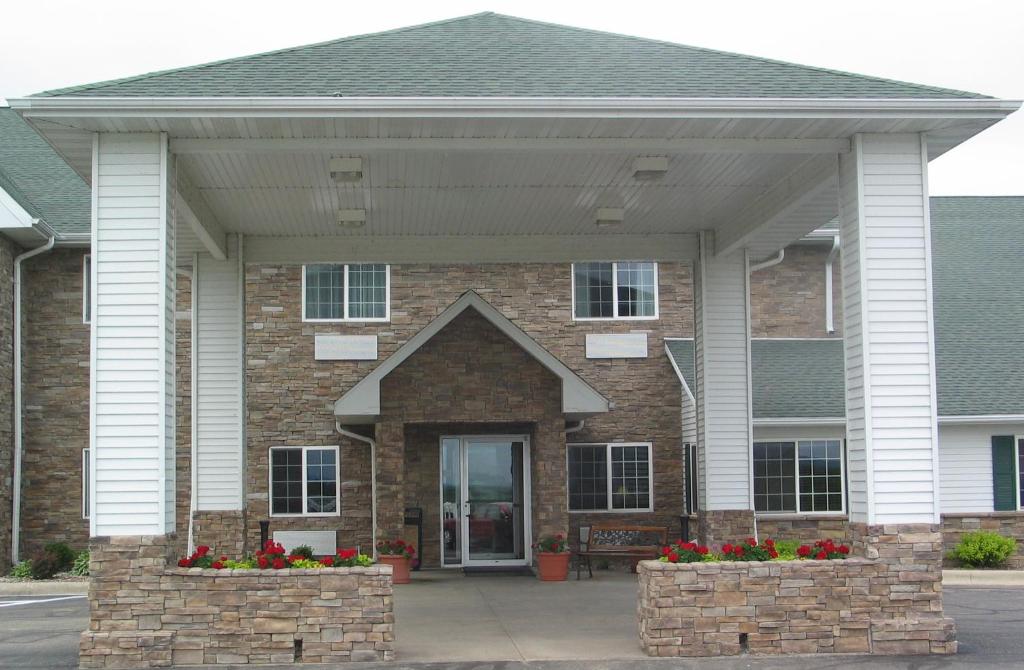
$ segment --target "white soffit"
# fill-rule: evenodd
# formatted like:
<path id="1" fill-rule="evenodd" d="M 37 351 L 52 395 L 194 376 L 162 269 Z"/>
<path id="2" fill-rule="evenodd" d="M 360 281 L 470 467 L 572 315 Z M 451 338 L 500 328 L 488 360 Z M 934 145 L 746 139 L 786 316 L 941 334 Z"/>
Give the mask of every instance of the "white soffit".
<path id="1" fill-rule="evenodd" d="M 458 299 L 340 398 L 335 404 L 334 413 L 341 423 L 356 424 L 374 423 L 380 415 L 380 384 L 383 378 L 413 354 L 465 310 L 472 308 L 550 371 L 561 379 L 563 413 L 570 420 L 607 412 L 612 408 L 610 402 L 474 291 L 467 291 Z"/>

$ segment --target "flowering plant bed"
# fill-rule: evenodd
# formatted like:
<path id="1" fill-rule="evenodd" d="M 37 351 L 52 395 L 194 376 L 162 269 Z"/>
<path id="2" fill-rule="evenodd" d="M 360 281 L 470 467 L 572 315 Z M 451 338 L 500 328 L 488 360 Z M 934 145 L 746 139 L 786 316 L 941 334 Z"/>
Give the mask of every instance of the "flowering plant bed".
<path id="1" fill-rule="evenodd" d="M 535 550 L 540 553 L 566 553 L 569 551 L 568 544 L 563 534 L 557 534 L 555 535 L 549 535 L 540 537 L 537 542 L 532 545 Z"/>
<path id="2" fill-rule="evenodd" d="M 660 561 L 670 563 L 692 563 L 704 561 L 709 554 L 709 549 L 705 546 L 690 542 L 685 542 L 681 539 L 672 544 L 662 548 L 661 553 Z"/>
<path id="3" fill-rule="evenodd" d="M 721 559 L 725 561 L 767 561 L 778 558 L 779 555 L 775 548 L 774 541 L 769 538 L 760 543 L 755 538 L 751 537 L 740 543 L 723 545 Z"/>
<path id="4" fill-rule="evenodd" d="M 799 558 L 807 558 L 817 560 L 828 560 L 845 559 L 850 554 L 850 550 L 849 546 L 842 544 L 837 545 L 830 539 L 816 541 L 813 546 L 809 545 L 802 545 L 798 548 L 796 553 Z"/>
<path id="5" fill-rule="evenodd" d="M 378 554 L 384 556 L 403 556 L 410 559 L 414 557 L 416 553 L 414 545 L 408 543 L 401 538 L 396 540 L 384 540 L 378 541 L 376 546 Z"/>
<path id="6" fill-rule="evenodd" d="M 255 569 L 265 570 L 300 569 L 320 569 L 330 567 L 366 567 L 373 564 L 372 558 L 353 549 L 338 548 L 335 556 L 327 556 L 317 559 L 308 557 L 304 552 L 287 555 L 284 546 L 269 539 L 262 549 L 257 551 L 254 556 L 235 560 L 223 555 L 216 559 L 209 554 L 210 548 L 204 545 L 198 547 L 190 556 L 179 559 L 177 565 L 182 568 L 202 568 L 218 570 Z"/>

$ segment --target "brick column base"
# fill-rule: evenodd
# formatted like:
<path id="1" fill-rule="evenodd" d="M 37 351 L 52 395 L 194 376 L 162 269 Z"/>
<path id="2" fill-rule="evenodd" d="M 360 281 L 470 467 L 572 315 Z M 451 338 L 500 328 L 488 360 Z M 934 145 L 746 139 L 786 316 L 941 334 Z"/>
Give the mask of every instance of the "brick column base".
<path id="1" fill-rule="evenodd" d="M 698 514 L 698 535 L 700 542 L 716 550 L 724 543 L 734 543 L 755 535 L 754 528 L 754 514 L 752 510 L 722 510 L 708 511 L 700 510 Z"/>
<path id="2" fill-rule="evenodd" d="M 246 515 L 244 510 L 231 510 L 227 511 L 196 511 L 193 515 L 193 538 L 195 546 L 205 545 L 211 547 L 211 555 L 226 555 L 232 558 L 241 558 L 247 553 L 246 540 Z"/>

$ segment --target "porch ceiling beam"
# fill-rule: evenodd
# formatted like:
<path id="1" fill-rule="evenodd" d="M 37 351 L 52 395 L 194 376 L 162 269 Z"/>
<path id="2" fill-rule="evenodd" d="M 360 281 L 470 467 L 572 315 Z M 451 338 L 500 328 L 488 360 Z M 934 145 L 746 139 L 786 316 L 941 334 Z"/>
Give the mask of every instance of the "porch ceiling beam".
<path id="1" fill-rule="evenodd" d="M 763 231 L 785 220 L 805 204 L 815 199 L 823 190 L 834 187 L 838 172 L 837 155 L 823 155 L 810 158 L 768 190 L 745 207 L 726 225 L 715 230 L 715 255 L 727 254 L 747 246 Z"/>
<path id="2" fill-rule="evenodd" d="M 170 141 L 173 154 L 272 153 L 354 153 L 378 151 L 460 151 L 590 153 L 646 152 L 662 154 L 833 154 L 849 152 L 849 139 L 821 139 L 687 138 L 666 139 L 650 138 L 436 138 L 240 138 L 218 139 L 184 138 Z"/>
<path id="3" fill-rule="evenodd" d="M 227 259 L 227 236 L 203 197 L 200 191 L 194 187 L 187 175 L 180 168 L 177 175 L 177 188 L 175 203 L 183 221 L 187 223 L 209 253 L 216 259 L 222 261 Z"/>

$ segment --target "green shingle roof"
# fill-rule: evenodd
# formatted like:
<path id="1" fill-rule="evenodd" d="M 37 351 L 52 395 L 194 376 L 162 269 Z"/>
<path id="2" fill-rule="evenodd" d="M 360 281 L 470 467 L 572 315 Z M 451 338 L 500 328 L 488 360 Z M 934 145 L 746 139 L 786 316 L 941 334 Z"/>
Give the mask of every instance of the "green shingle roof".
<path id="1" fill-rule="evenodd" d="M 694 351 L 694 341 L 691 339 L 674 339 L 665 341 L 671 357 L 682 374 L 692 394 L 696 391 Z"/>
<path id="2" fill-rule="evenodd" d="M 389 97 L 395 96 L 542 97 L 837 98 L 982 98 L 978 94 L 901 82 L 641 38 L 539 22 L 487 12 L 454 19 L 149 74 L 43 92 L 39 95 L 156 97 L 175 96 L 304 96 Z"/>
<path id="3" fill-rule="evenodd" d="M 827 340 L 755 340 L 751 341 L 752 394 L 754 418 L 820 418 L 845 416 L 845 390 L 842 339 Z"/>
<path id="4" fill-rule="evenodd" d="M 933 272 L 938 402 L 940 415 L 1024 414 L 1024 197 L 938 197 L 931 200 L 931 219 L 933 246 Z"/>
<path id="5" fill-rule="evenodd" d="M 89 187 L 45 141 L 16 113 L 8 108 L 0 108 L 0 186 L 34 217 L 40 218 L 60 234 L 89 233 L 91 223 L 90 200 L 91 196 Z"/>

